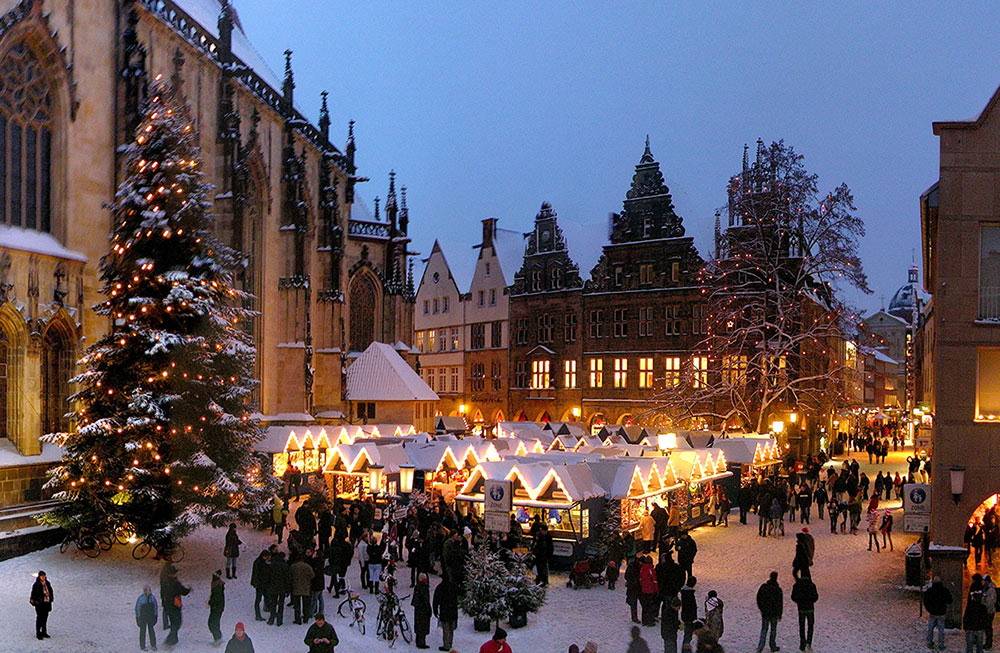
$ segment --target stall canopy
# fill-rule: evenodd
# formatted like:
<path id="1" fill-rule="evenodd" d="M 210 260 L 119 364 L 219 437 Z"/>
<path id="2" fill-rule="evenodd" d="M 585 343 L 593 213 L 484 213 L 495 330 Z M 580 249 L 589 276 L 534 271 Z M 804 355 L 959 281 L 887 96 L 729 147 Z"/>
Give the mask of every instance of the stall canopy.
<path id="1" fill-rule="evenodd" d="M 588 432 L 584 424 L 577 422 L 546 422 L 542 428 L 556 435 L 568 435 L 578 437 L 588 434 Z"/>
<path id="2" fill-rule="evenodd" d="M 457 496 L 459 500 L 482 502 L 485 479 L 503 479 L 512 481 L 513 503 L 518 506 L 568 509 L 575 504 L 592 498 L 605 496 L 605 492 L 586 464 L 553 465 L 551 461 L 526 462 L 525 461 L 506 461 L 481 463 L 472 473 Z"/>
<path id="3" fill-rule="evenodd" d="M 435 432 L 441 434 L 464 434 L 470 429 L 464 417 L 460 416 L 439 416 L 435 418 Z"/>
<path id="4" fill-rule="evenodd" d="M 690 450 L 676 450 L 672 452 L 669 459 L 679 479 L 685 482 L 693 483 L 698 482 L 705 482 L 731 476 L 731 472 L 727 471 L 727 462 L 723 451 L 713 451 L 709 449 L 694 449 Z"/>
<path id="5" fill-rule="evenodd" d="M 658 496 L 683 487 L 682 483 L 677 480 L 677 476 L 669 460 L 665 458 L 658 459 L 647 458 L 643 459 L 605 459 L 587 464 L 599 483 L 605 490 L 607 498 L 612 500 L 631 499 L 643 499 Z"/>
<path id="6" fill-rule="evenodd" d="M 730 464 L 753 465 L 772 465 L 781 463 L 781 457 L 776 443 L 773 439 L 753 438 L 741 438 L 720 439 L 715 441 L 712 448 L 724 452 L 726 459 Z"/>

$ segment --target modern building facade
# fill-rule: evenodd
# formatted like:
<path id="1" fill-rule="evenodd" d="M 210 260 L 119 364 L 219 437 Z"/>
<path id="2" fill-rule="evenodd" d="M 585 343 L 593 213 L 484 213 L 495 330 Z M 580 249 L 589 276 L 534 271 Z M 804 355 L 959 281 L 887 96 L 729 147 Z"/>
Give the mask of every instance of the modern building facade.
<path id="1" fill-rule="evenodd" d="M 146 95 L 158 79 L 185 101 L 199 136 L 206 180 L 214 186 L 212 211 L 218 236 L 245 254 L 246 267 L 236 282 L 255 297 L 249 306 L 261 313 L 251 326 L 258 351 L 256 407 L 263 417 L 352 414 L 344 395 L 343 373 L 353 356 L 374 341 L 411 341 L 413 288 L 407 276 L 408 218 L 404 188 L 397 197 L 394 178 L 390 177 L 384 217 L 369 214 L 356 195 L 356 184 L 366 180 L 356 170 L 353 122 L 341 147 L 332 142 L 326 94 L 313 100 L 316 122 L 308 118 L 297 98 L 290 51 L 282 77 L 274 74 L 250 44 L 233 5 L 215 0 L 97 0 L 83 3 L 48 0 L 0 0 L 0 147 L 4 164 L 0 176 L 0 443 L 16 464 L 0 468 L 0 482 L 16 479 L 16 488 L 2 497 L 2 505 L 38 499 L 46 454 L 38 439 L 42 434 L 71 427 L 66 414 L 76 359 L 107 327 L 89 308 L 100 302 L 99 260 L 107 249 L 108 215 L 106 208 L 120 182 L 118 146 L 131 140 Z"/>

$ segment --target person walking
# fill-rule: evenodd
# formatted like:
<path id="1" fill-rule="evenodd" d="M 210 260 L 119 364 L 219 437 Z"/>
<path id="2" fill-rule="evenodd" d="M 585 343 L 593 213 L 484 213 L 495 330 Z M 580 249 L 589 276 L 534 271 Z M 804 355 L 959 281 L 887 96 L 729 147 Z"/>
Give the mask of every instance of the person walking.
<path id="1" fill-rule="evenodd" d="M 147 650 L 146 643 L 147 632 L 148 633 L 150 645 L 153 651 L 157 651 L 155 631 L 155 627 L 158 617 L 158 603 L 149 586 L 147 585 L 137 599 L 135 606 L 135 614 L 136 624 L 139 629 L 139 637 L 140 649 L 144 651 Z"/>
<path id="2" fill-rule="evenodd" d="M 924 606 L 928 613 L 928 619 L 926 633 L 926 643 L 928 648 L 933 649 L 933 634 L 936 629 L 938 633 L 938 650 L 945 650 L 944 638 L 945 616 L 948 607 L 953 601 L 951 593 L 944 585 L 940 577 L 935 575 L 929 588 L 924 592 L 923 599 Z"/>
<path id="3" fill-rule="evenodd" d="M 693 565 L 698 549 L 697 545 L 691 536 L 689 532 L 685 531 L 680 537 L 677 544 L 677 562 L 686 575 L 686 578 L 690 578 L 693 574 Z"/>
<path id="4" fill-rule="evenodd" d="M 828 497 L 827 490 L 821 482 L 816 489 L 813 496 L 813 500 L 816 504 L 818 517 L 820 520 L 824 519 L 824 507 L 828 501 Z"/>
<path id="5" fill-rule="evenodd" d="M 178 632 L 182 625 L 182 597 L 190 593 L 190 589 L 182 584 L 177 578 L 177 569 L 171 565 L 168 570 L 166 592 L 162 610 L 169 613 L 169 625 L 170 631 L 163 643 L 170 648 L 178 643 Z"/>
<path id="6" fill-rule="evenodd" d="M 641 560 L 641 565 L 639 573 L 640 590 L 641 594 L 640 599 L 640 603 L 642 607 L 642 625 L 647 626 L 655 625 L 656 619 L 657 598 L 659 593 L 655 569 L 649 556 L 643 556 Z"/>
<path id="7" fill-rule="evenodd" d="M 697 610 L 697 602 L 695 592 L 695 586 L 697 582 L 697 578 L 693 576 L 687 579 L 687 584 L 680 590 L 681 604 L 681 619 L 684 625 L 684 634 L 682 644 L 682 651 L 690 651 L 692 646 L 693 624 L 698 619 Z"/>
<path id="8" fill-rule="evenodd" d="M 438 585 L 434 592 L 432 610 L 434 615 L 438 618 L 442 633 L 442 645 L 438 650 L 445 651 L 450 651 L 452 647 L 454 634 L 457 627 L 458 613 L 458 593 L 454 585 L 447 579 L 443 579 Z"/>
<path id="9" fill-rule="evenodd" d="M 277 535 L 278 544 L 282 543 L 284 529 L 289 511 L 285 502 L 277 493 L 273 496 L 272 523 L 271 535 Z"/>
<path id="10" fill-rule="evenodd" d="M 784 533 L 783 510 L 778 498 L 774 497 L 769 508 L 770 523 L 769 527 L 769 533 L 777 537 L 780 528 L 780 535 L 783 537 Z"/>
<path id="11" fill-rule="evenodd" d="M 532 552 L 535 557 L 536 567 L 537 572 L 536 581 L 539 585 L 548 586 L 549 582 L 548 575 L 548 568 L 549 562 L 554 552 L 554 546 L 552 538 L 548 530 L 548 525 L 543 523 L 540 531 L 534 543 Z"/>
<path id="12" fill-rule="evenodd" d="M 815 621 L 815 604 L 818 599 L 818 593 L 815 585 L 809 575 L 802 575 L 794 583 L 791 594 L 791 600 L 797 605 L 800 642 L 799 650 L 811 652 L 811 646 L 813 637 Z"/>
<path id="13" fill-rule="evenodd" d="M 625 600 L 630 609 L 632 623 L 640 623 L 638 615 L 637 605 L 641 594 L 640 581 L 640 569 L 642 565 L 638 556 L 630 562 L 627 567 L 624 576 L 626 587 L 626 595 Z"/>
<path id="14" fill-rule="evenodd" d="M 640 518 L 639 525 L 639 531 L 641 544 L 640 547 L 642 553 L 648 553 L 654 550 L 655 544 L 656 526 L 655 519 L 650 513 L 646 513 Z"/>
<path id="15" fill-rule="evenodd" d="M 283 622 L 283 615 L 286 598 L 291 591 L 291 572 L 289 566 L 285 561 L 283 552 L 275 551 L 271 556 L 270 570 L 266 579 L 267 609 L 269 616 L 267 624 L 281 626 Z"/>
<path id="16" fill-rule="evenodd" d="M 679 536 L 680 522 L 680 513 L 679 506 L 675 503 L 671 503 L 668 512 L 667 529 L 668 535 L 675 543 Z"/>
<path id="17" fill-rule="evenodd" d="M 300 558 L 290 565 L 292 602 L 294 613 L 294 624 L 299 625 L 307 623 L 311 618 L 310 605 L 311 586 L 314 575 L 314 570 L 307 560 Z"/>
<path id="18" fill-rule="evenodd" d="M 717 640 L 721 639 L 724 631 L 724 621 L 723 617 L 724 603 L 718 596 L 715 590 L 708 591 L 708 594 L 705 603 L 705 614 L 704 623 L 705 627 L 712 635 Z"/>
<path id="19" fill-rule="evenodd" d="M 319 513 L 317 523 L 318 545 L 318 553 L 321 558 L 325 555 L 330 544 L 330 539 L 332 534 L 333 524 L 333 517 L 329 508 L 323 508 Z"/>
<path id="20" fill-rule="evenodd" d="M 225 572 L 226 570 L 226 578 L 236 578 L 236 564 L 239 553 L 239 547 L 242 543 L 238 535 L 235 523 L 231 523 L 226 534 L 225 539 L 224 555 L 226 559 Z"/>
<path id="21" fill-rule="evenodd" d="M 269 551 L 264 549 L 253 562 L 251 574 L 251 586 L 255 591 L 254 607 L 255 613 L 255 619 L 258 621 L 265 621 L 261 613 L 261 602 L 266 596 L 267 575 L 270 570 L 270 555 Z M 265 609 L 267 609 L 267 605 L 265 600 Z"/>
<path id="22" fill-rule="evenodd" d="M 776 643 L 776 635 L 777 625 L 782 616 L 783 608 L 783 592 L 778 582 L 778 571 L 771 571 L 769 580 L 760 586 L 756 598 L 757 605 L 761 615 L 761 630 L 757 649 L 757 653 L 761 653 L 764 649 L 765 641 L 767 641 L 772 652 L 777 652 L 779 648 Z M 768 630 L 771 634 L 768 640 Z"/>
<path id="23" fill-rule="evenodd" d="M 335 647 L 340 643 L 334 627 L 325 620 L 324 614 L 320 613 L 315 616 L 315 622 L 308 629 L 304 638 L 304 642 L 309 648 L 309 653 L 335 653 Z"/>
<path id="24" fill-rule="evenodd" d="M 992 650 L 993 644 L 993 624 L 996 612 L 996 607 L 998 594 L 996 586 L 988 573 L 983 577 L 983 603 L 986 609 L 987 618 L 984 630 L 985 634 L 984 640 L 985 640 L 984 648 L 987 650 Z"/>
<path id="25" fill-rule="evenodd" d="M 484 643 L 480 648 L 480 653 L 512 653 L 512 649 L 507 642 L 507 632 L 502 628 L 498 627 L 491 639 Z"/>
<path id="26" fill-rule="evenodd" d="M 888 541 L 888 548 L 893 552 L 892 531 L 893 523 L 894 519 L 891 511 L 888 507 L 884 509 L 879 529 L 882 535 L 882 545 L 884 550 L 886 548 L 886 544 Z"/>
<path id="27" fill-rule="evenodd" d="M 651 653 L 647 642 L 641 635 L 641 629 L 637 626 L 632 626 L 631 631 L 631 639 L 626 653 Z M 481 649 L 480 653 L 492 653 Z"/>
<path id="28" fill-rule="evenodd" d="M 983 602 L 983 587 L 982 576 L 978 573 L 973 575 L 966 603 L 966 607 L 963 617 L 963 626 L 966 636 L 966 653 L 983 653 L 983 648 L 985 636 L 985 630 L 988 620 L 986 608 Z"/>
<path id="29" fill-rule="evenodd" d="M 169 615 L 167 594 L 169 587 L 169 574 L 174 568 L 173 564 L 169 561 L 165 561 L 163 566 L 160 571 L 159 580 L 160 604 L 162 607 L 162 629 L 165 631 L 169 630 Z"/>
<path id="30" fill-rule="evenodd" d="M 719 498 L 717 508 L 718 512 L 716 520 L 716 525 L 722 524 L 723 526 L 728 527 L 729 514 L 733 505 L 723 488 L 719 488 Z"/>
<path id="31" fill-rule="evenodd" d="M 801 523 L 806 524 L 810 523 L 812 501 L 812 491 L 807 483 L 804 483 L 800 486 L 797 498 L 797 502 L 800 512 L 800 519 Z"/>
<path id="32" fill-rule="evenodd" d="M 664 653 L 677 653 L 677 638 L 681 622 L 680 620 L 679 611 L 681 607 L 681 601 L 677 598 L 673 598 L 664 601 L 661 616 L 661 634 L 664 644 Z"/>
<path id="33" fill-rule="evenodd" d="M 428 578 L 426 574 L 420 573 L 413 591 L 411 603 L 414 609 L 413 630 L 415 636 L 417 649 L 428 649 L 429 647 L 426 643 L 426 638 L 430 631 L 430 626 L 432 611 Z"/>
<path id="34" fill-rule="evenodd" d="M 877 510 L 869 510 L 867 517 L 867 530 L 869 538 L 868 545 L 868 551 L 872 551 L 872 545 L 874 542 L 875 552 L 879 552 L 879 530 L 880 516 Z"/>
<path id="35" fill-rule="evenodd" d="M 222 639 L 222 633 L 220 624 L 225 605 L 224 581 L 221 580 L 221 570 L 217 570 L 212 577 L 210 587 L 210 594 L 207 604 L 209 608 L 208 627 L 213 637 L 213 645 L 219 644 Z"/>
<path id="36" fill-rule="evenodd" d="M 224 653 L 254 653 L 254 649 L 252 641 L 249 636 L 245 634 L 245 625 L 241 622 L 237 622 L 233 635 L 229 641 Z"/>

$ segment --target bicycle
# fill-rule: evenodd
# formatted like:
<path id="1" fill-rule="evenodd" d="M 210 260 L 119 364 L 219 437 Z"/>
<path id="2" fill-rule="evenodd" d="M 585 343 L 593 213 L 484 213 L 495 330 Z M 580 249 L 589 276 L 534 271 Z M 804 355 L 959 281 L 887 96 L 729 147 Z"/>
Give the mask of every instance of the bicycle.
<path id="1" fill-rule="evenodd" d="M 75 545 L 78 551 L 82 551 L 87 557 L 94 558 L 99 556 L 103 546 L 104 542 L 93 533 L 87 532 L 81 530 L 74 534 L 68 533 L 60 545 L 60 554 L 64 553 L 69 549 L 70 545 Z"/>
<path id="2" fill-rule="evenodd" d="M 366 604 L 359 594 L 352 592 L 348 583 L 346 588 L 347 596 L 340 604 L 337 611 L 339 616 L 343 618 L 351 617 L 352 621 L 349 627 L 357 627 L 359 633 L 365 635 L 365 618 Z"/>
<path id="3" fill-rule="evenodd" d="M 402 602 L 409 596 L 398 597 L 393 593 L 391 583 L 384 593 L 377 595 L 381 604 L 379 610 L 377 628 L 377 637 L 384 639 L 388 642 L 390 647 L 394 646 L 398 629 L 398 634 L 408 645 L 411 640 L 411 630 L 406 616 L 402 608 Z"/>
<path id="4" fill-rule="evenodd" d="M 147 557 L 151 552 L 155 551 L 155 558 L 166 560 L 173 563 L 181 562 L 184 558 L 185 552 L 182 546 L 178 543 L 153 542 L 150 538 L 145 538 L 134 546 L 132 550 L 132 557 L 137 560 L 141 560 Z"/>

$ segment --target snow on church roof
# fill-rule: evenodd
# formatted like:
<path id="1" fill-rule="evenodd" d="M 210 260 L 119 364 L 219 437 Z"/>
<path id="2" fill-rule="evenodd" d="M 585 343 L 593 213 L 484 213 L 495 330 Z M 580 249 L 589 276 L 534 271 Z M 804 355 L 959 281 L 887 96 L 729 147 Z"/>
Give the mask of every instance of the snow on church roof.
<path id="1" fill-rule="evenodd" d="M 346 369 L 347 383 L 346 399 L 353 401 L 436 401 L 440 398 L 399 355 L 389 344 L 374 342 Z"/>
<path id="2" fill-rule="evenodd" d="M 9 248 L 44 255 L 83 262 L 87 262 L 87 256 L 67 249 L 51 234 L 22 228 L 0 225 L 0 248 Z"/>

